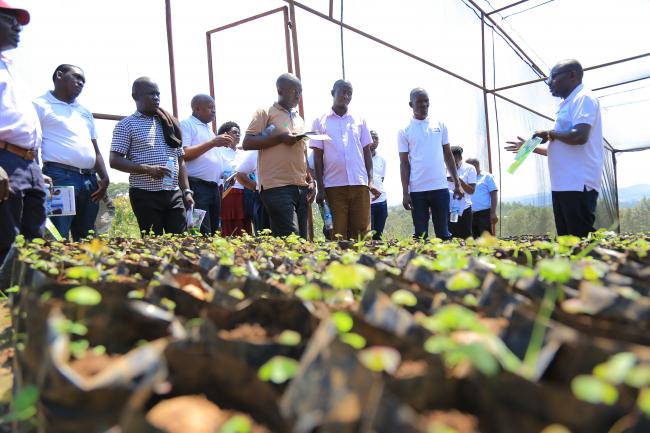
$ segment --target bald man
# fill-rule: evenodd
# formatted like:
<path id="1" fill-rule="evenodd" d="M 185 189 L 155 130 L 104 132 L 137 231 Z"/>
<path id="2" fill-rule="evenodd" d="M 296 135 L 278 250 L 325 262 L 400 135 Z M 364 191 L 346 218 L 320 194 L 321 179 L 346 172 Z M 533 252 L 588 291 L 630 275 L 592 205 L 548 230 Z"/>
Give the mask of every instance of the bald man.
<path id="1" fill-rule="evenodd" d="M 307 161 L 304 131 L 304 122 L 296 110 L 301 97 L 302 89 L 300 79 L 289 73 L 280 75 L 276 81 L 278 99 L 271 107 L 258 109 L 246 131 L 243 143 L 244 150 L 259 150 L 258 155 L 257 173 L 261 199 L 270 220 L 272 233 L 276 236 L 285 236 L 295 233 L 304 238 L 308 236 L 307 224 L 309 203 L 313 197 L 313 183 L 307 171 Z"/>
<path id="2" fill-rule="evenodd" d="M 165 233 L 182 233 L 186 227 L 186 208 L 190 208 L 195 204 L 189 186 L 183 156 L 184 152 L 179 142 L 176 148 L 172 144 L 173 140 L 164 133 L 161 116 L 167 117 L 169 113 L 159 110 L 160 96 L 158 85 L 148 77 L 142 77 L 135 80 L 132 87 L 132 96 L 137 108 L 136 112 L 118 122 L 114 130 L 110 155 L 110 166 L 114 169 L 129 173 L 129 192 L 130 202 L 142 233 L 158 235 Z"/>
<path id="3" fill-rule="evenodd" d="M 219 147 L 228 147 L 233 145 L 233 138 L 227 134 L 216 136 L 208 124 L 215 119 L 215 104 L 211 95 L 199 94 L 193 97 L 191 101 L 192 116 L 180 122 L 182 133 L 182 143 L 185 153 L 184 158 L 186 162 L 189 185 L 194 194 L 195 208 L 205 210 L 206 214 L 200 228 L 201 233 L 205 235 L 212 235 L 219 230 L 220 223 L 219 219 L 221 204 L 221 197 L 218 183 L 225 169 L 223 159 Z"/>
<path id="4" fill-rule="evenodd" d="M 536 131 L 532 136 L 542 138 L 542 143 L 548 143 L 548 147 L 537 147 L 535 153 L 548 157 L 548 165 L 551 184 L 554 218 L 558 235 L 572 235 L 584 237 L 595 230 L 594 226 L 598 194 L 600 190 L 604 159 L 603 152 L 604 145 L 599 100 L 582 84 L 583 70 L 578 60 L 571 59 L 561 61 L 554 66 L 547 80 L 547 84 L 552 95 L 563 99 L 559 106 L 553 129 Z M 525 140 L 519 136 L 517 141 L 511 141 L 506 150 L 517 152 Z"/>

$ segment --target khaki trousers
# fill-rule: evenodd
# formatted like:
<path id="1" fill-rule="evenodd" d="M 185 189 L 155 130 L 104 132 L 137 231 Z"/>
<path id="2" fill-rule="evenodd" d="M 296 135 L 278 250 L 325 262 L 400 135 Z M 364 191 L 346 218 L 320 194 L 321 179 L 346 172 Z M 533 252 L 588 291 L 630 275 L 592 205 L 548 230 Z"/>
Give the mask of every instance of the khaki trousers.
<path id="1" fill-rule="evenodd" d="M 346 186 L 325 188 L 326 198 L 332 212 L 333 224 L 333 232 L 334 236 L 339 235 L 346 239 L 355 239 L 363 238 L 370 231 L 370 194 L 367 185 L 354 185 L 352 186 Z"/>

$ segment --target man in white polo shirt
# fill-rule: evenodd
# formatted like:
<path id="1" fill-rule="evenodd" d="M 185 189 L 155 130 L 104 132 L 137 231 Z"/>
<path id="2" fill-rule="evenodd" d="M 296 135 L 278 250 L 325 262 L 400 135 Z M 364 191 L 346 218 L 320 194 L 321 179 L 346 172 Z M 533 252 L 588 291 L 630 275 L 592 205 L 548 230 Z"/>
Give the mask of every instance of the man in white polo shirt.
<path id="1" fill-rule="evenodd" d="M 431 216 L 436 237 L 445 240 L 452 238 L 448 229 L 449 209 L 449 196 L 445 164 L 453 182 L 453 195 L 458 198 L 463 196 L 454 158 L 451 152 L 447 129 L 444 123 L 428 118 L 429 98 L 427 93 L 422 87 L 411 90 L 409 106 L 413 109 L 413 117 L 409 125 L 398 133 L 398 148 L 400 159 L 400 170 L 403 193 L 403 205 L 405 209 L 411 210 L 414 227 L 414 238 L 428 237 L 428 221 Z"/>
<path id="2" fill-rule="evenodd" d="M 226 134 L 215 136 L 209 124 L 215 117 L 215 103 L 211 96 L 203 94 L 198 94 L 191 99 L 192 116 L 180 122 L 182 133 L 182 143 L 185 152 L 184 156 L 190 188 L 194 192 L 195 208 L 205 210 L 206 214 L 200 228 L 202 235 L 212 235 L 218 231 L 220 224 L 221 197 L 218 183 L 225 169 L 223 159 L 219 147 L 230 146 L 233 141 L 232 137 Z"/>
<path id="3" fill-rule="evenodd" d="M 554 216 L 558 235 L 572 235 L 584 237 L 594 230 L 595 214 L 603 167 L 603 140 L 600 107 L 598 99 L 582 85 L 583 69 L 577 60 L 570 59 L 559 62 L 552 69 L 547 81 L 551 94 L 564 100 L 559 105 L 553 130 L 536 131 L 533 135 L 542 138 L 542 143 L 549 143 L 547 148 L 539 147 L 534 152 L 548 157 Z M 516 152 L 524 142 L 524 138 L 518 137 L 518 141 L 512 141 L 506 150 Z"/>
<path id="4" fill-rule="evenodd" d="M 347 110 L 352 98 L 353 89 L 350 81 L 336 80 L 332 90 L 333 104 L 328 113 L 313 121 L 312 130 L 330 136 L 330 140 L 311 140 L 309 145 L 314 151 L 314 164 L 318 190 L 316 200 L 320 204 L 326 197 L 332 213 L 334 236 L 356 239 L 365 237 L 370 228 L 370 192 L 376 198 L 381 194 L 373 185 L 373 177 L 372 154 L 370 150 L 372 139 L 364 119 L 351 115 Z"/>
<path id="5" fill-rule="evenodd" d="M 68 238 L 70 232 L 75 242 L 86 236 L 94 229 L 100 201 L 104 197 L 109 184 L 109 180 L 102 156 L 98 148 L 96 131 L 92 113 L 75 101 L 85 85 L 85 75 L 79 67 L 67 64 L 62 64 L 56 68 L 53 74 L 54 90 L 46 93 L 33 101 L 38 115 L 43 133 L 42 152 L 44 174 L 52 178 L 54 186 L 74 186 L 76 214 L 72 216 L 59 216 L 51 218 L 53 223 L 64 238 Z M 101 180 L 97 182 L 97 173 Z"/>

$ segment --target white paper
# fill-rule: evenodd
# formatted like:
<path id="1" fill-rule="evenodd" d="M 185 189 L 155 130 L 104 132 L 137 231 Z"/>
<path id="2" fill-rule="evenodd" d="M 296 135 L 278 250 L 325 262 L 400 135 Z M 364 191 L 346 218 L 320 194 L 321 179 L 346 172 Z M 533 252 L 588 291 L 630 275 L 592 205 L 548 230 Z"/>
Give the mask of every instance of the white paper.
<path id="1" fill-rule="evenodd" d="M 319 140 L 323 141 L 330 140 L 332 139 L 326 134 L 322 134 L 314 132 L 307 132 L 303 134 L 306 135 L 308 139 L 313 140 Z"/>
<path id="2" fill-rule="evenodd" d="M 51 193 L 48 187 L 46 190 L 46 214 L 51 217 L 62 216 L 69 216 L 76 215 L 76 209 L 74 187 L 72 186 L 57 186 L 59 187 L 54 187 Z"/>

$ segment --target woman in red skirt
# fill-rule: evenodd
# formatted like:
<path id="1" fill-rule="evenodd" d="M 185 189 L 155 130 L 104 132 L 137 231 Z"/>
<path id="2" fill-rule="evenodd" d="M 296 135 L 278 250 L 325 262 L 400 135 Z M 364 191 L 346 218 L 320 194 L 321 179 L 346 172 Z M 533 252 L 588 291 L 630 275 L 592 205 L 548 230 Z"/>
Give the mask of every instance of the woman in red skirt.
<path id="1" fill-rule="evenodd" d="M 240 127 L 234 122 L 226 122 L 218 129 L 218 134 L 229 134 L 234 138 L 232 147 L 220 147 L 225 165 L 224 168 L 224 181 L 221 206 L 221 232 L 222 236 L 240 236 L 245 232 L 252 235 L 252 227 L 250 218 L 246 216 L 244 209 L 244 186 L 237 182 L 234 175 L 241 159 L 244 156 L 243 151 L 236 149 L 240 139 Z"/>

